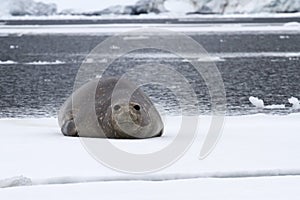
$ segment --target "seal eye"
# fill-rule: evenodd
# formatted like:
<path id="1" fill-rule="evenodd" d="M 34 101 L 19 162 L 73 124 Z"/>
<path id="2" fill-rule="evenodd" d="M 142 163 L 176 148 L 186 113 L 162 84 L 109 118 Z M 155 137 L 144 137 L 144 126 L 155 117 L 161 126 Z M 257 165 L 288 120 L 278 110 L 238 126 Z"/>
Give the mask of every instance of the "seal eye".
<path id="1" fill-rule="evenodd" d="M 135 105 L 133 106 L 135 110 L 139 111 L 140 110 L 140 106 L 139 105 Z"/>
<path id="2" fill-rule="evenodd" d="M 114 108 L 115 112 L 116 111 L 120 110 L 121 107 L 119 105 L 115 105 Z"/>

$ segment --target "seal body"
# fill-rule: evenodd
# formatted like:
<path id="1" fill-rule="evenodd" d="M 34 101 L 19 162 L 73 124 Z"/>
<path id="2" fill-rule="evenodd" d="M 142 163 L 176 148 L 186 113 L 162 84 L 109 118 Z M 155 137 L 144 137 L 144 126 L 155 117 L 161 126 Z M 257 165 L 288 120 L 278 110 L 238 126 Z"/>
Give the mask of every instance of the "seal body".
<path id="1" fill-rule="evenodd" d="M 59 125 L 63 134 L 67 136 L 91 137 L 97 138 L 117 138 L 121 139 L 148 138 L 161 136 L 163 132 L 163 123 L 159 113 L 151 101 L 145 93 L 135 85 L 126 79 L 113 77 L 95 79 L 85 84 L 78 89 L 68 98 L 59 111 L 58 118 Z"/>

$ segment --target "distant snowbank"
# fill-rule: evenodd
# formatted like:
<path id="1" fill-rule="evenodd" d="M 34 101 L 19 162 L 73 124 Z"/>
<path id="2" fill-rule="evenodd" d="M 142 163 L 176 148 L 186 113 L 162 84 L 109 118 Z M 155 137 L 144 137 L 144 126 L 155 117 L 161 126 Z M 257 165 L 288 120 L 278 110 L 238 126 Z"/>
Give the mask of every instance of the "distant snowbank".
<path id="1" fill-rule="evenodd" d="M 177 16 L 194 13 L 195 14 L 253 14 L 261 13 L 265 14 L 272 13 L 293 13 L 300 12 L 300 0 L 269 0 L 259 1 L 237 0 L 233 1 L 221 0 L 139 0 L 135 3 L 131 3 L 135 1 L 128 1 L 113 5 L 111 2 L 104 5 L 102 4 L 97 7 L 97 3 L 93 8 L 93 10 L 85 8 L 85 5 L 81 3 L 82 10 L 90 10 L 88 11 L 77 11 L 74 9 L 76 2 L 64 2 L 64 7 L 66 8 L 66 4 L 70 4 L 68 8 L 59 12 L 55 3 L 43 3 L 50 1 L 40 0 L 45 2 L 39 2 L 32 0 L 2 0 L 0 3 L 0 17 L 7 16 L 43 16 L 60 15 L 64 17 L 68 17 L 68 15 L 85 16 L 95 16 L 118 15 L 137 15 L 162 14 L 167 13 L 173 16 Z M 104 9 L 103 7 L 108 7 Z"/>
<path id="2" fill-rule="evenodd" d="M 53 15 L 57 14 L 57 8 L 56 4 L 51 3 L 49 4 L 41 2 L 37 2 L 33 0 L 1 0 L 0 5 L 0 17 L 7 16 L 24 16 L 28 15 L 33 16 L 46 16 Z"/>
<path id="3" fill-rule="evenodd" d="M 244 0 L 230 0 L 232 1 L 224 0 L 186 0 L 188 1 L 192 1 L 195 6 L 195 12 L 200 13 L 206 14 L 213 13 L 221 14 L 240 13 L 292 13 L 300 11 L 300 0 L 264 0 L 262 1 L 258 0 L 254 1 Z"/>
<path id="4" fill-rule="evenodd" d="M 105 9 L 97 11 L 86 13 L 68 13 L 71 14 L 98 15 L 115 14 L 120 15 L 136 15 L 154 13 L 164 13 L 168 12 L 174 14 L 178 14 L 182 13 L 186 14 L 190 13 L 205 14 L 234 14 L 257 13 L 291 13 L 300 12 L 300 0 L 268 0 L 260 1 L 238 0 L 233 1 L 223 0 L 138 0 L 135 4 L 129 5 L 119 5 L 111 6 Z"/>

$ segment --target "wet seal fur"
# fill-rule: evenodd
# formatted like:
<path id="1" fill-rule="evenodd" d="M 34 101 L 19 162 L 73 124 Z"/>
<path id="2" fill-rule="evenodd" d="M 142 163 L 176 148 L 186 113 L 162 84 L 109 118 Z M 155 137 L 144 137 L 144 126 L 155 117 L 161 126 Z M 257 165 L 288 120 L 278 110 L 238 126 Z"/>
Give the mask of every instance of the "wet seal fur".
<path id="1" fill-rule="evenodd" d="M 114 77 L 105 78 L 95 79 L 83 85 L 70 96 L 62 106 L 58 115 L 58 121 L 62 132 L 65 136 L 101 138 L 131 139 L 140 138 L 147 138 L 158 137 L 162 135 L 164 126 L 161 117 L 151 101 L 145 93 L 139 88 L 128 80 Z M 130 98 L 127 97 L 130 92 Z"/>

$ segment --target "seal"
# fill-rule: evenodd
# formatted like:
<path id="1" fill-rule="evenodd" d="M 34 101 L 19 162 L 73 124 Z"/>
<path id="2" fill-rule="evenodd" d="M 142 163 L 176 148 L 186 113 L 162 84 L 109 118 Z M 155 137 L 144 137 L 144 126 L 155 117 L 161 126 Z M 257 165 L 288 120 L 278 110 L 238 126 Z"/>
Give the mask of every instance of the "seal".
<path id="1" fill-rule="evenodd" d="M 115 77 L 105 77 L 107 78 L 94 79 L 85 84 L 75 91 L 65 102 L 60 109 L 58 115 L 58 122 L 62 133 L 66 136 L 82 137 L 103 138 L 128 139 L 147 138 L 158 137 L 162 135 L 164 127 L 161 117 L 154 105 L 146 94 L 138 87 L 127 79 Z"/>

